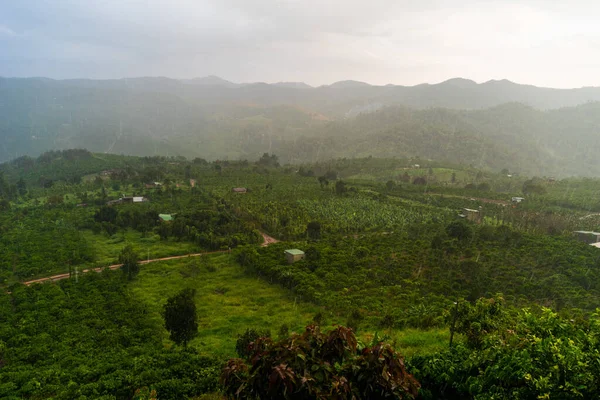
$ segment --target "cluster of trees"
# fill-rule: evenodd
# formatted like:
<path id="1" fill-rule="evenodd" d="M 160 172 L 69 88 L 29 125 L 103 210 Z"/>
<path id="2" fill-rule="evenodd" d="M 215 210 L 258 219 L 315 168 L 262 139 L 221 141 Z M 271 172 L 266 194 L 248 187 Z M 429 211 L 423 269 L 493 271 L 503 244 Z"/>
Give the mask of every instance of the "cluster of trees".
<path id="1" fill-rule="evenodd" d="M 159 224 L 157 232 L 164 240 L 172 236 L 178 240 L 187 240 L 195 243 L 204 248 L 211 249 L 224 249 L 236 247 L 245 244 L 256 244 L 262 242 L 262 237 L 259 232 L 253 229 L 251 224 L 235 216 L 222 207 L 221 211 L 207 210 L 199 210 L 178 214 L 172 222 Z"/>
<path id="2" fill-rule="evenodd" d="M 158 213 L 155 209 L 138 205 L 126 207 L 102 206 L 95 212 L 93 217 L 95 224 L 92 228 L 97 232 L 103 230 L 110 235 L 116 233 L 119 228 L 123 229 L 130 228 L 146 233 L 150 231 L 159 224 L 159 220 Z"/>
<path id="3" fill-rule="evenodd" d="M 6 282 L 13 278 L 22 279 L 37 276 L 50 274 L 57 271 L 64 272 L 77 265 L 94 260 L 95 256 L 93 248 L 78 232 L 82 225 L 85 218 L 81 210 L 67 210 L 59 208 L 51 208 L 35 207 L 26 209 L 14 209 L 0 213 L 0 268 L 0 280 Z"/>
<path id="4" fill-rule="evenodd" d="M 257 162 L 257 165 L 265 167 L 275 167 L 275 168 L 280 166 L 278 157 L 274 154 L 264 153 L 261 157 Z"/>
<path id="5" fill-rule="evenodd" d="M 385 345 L 353 346 L 353 333 L 341 328 L 325 335 L 312 328 L 289 339 L 283 328 L 278 341 L 248 335 L 238 349 L 241 360 L 230 361 L 222 381 L 229 396 L 275 398 L 317 398 L 334 394 L 341 398 L 414 397 L 416 384 L 409 371 L 422 383 L 422 398 L 591 398 L 598 389 L 598 317 L 589 315 L 600 303 L 600 276 L 597 249 L 560 234 L 578 226 L 596 229 L 594 214 L 598 184 L 589 180 L 573 181 L 572 191 L 561 195 L 570 182 L 549 183 L 540 179 L 521 181 L 513 187 L 529 194 L 524 204 L 502 206 L 511 197 L 496 182 L 472 175 L 461 182 L 476 182 L 476 186 L 440 185 L 424 175 L 427 187 L 390 179 L 407 161 L 379 160 L 345 160 L 307 166 L 296 174 L 291 168 L 276 168 L 277 156 L 266 154 L 256 166 L 243 162 L 210 163 L 158 157 L 139 159 L 133 168 L 117 163 L 110 174 L 92 183 L 66 183 L 61 177 L 75 176 L 75 165 L 108 167 L 84 152 L 49 154 L 15 176 L 13 167 L 0 174 L 0 198 L 19 200 L 0 214 L 0 277 L 3 281 L 62 272 L 95 260 L 93 248 L 77 230 L 89 228 L 111 234 L 125 228 L 159 235 L 161 239 L 192 242 L 205 249 L 224 249 L 243 245 L 236 257 L 247 273 L 258 275 L 291 290 L 298 299 L 311 301 L 347 317 L 346 325 L 353 330 L 452 326 L 453 347 L 435 357 L 412 357 L 404 370 L 396 353 Z M 122 274 L 93 274 L 55 286 L 11 287 L 0 303 L 5 316 L 0 323 L 0 397 L 99 397 L 107 395 L 125 398 L 155 390 L 159 398 L 180 398 L 216 388 L 221 362 L 200 357 L 188 344 L 198 330 L 193 290 L 182 292 L 167 300 L 162 312 L 169 337 L 180 346 L 164 351 L 161 340 L 168 335 L 144 307 L 128 296 L 127 284 L 140 271 L 134 249 L 126 246 L 118 260 L 124 264 Z M 149 189 L 150 203 L 105 207 L 75 207 L 67 196 L 88 195 L 90 187 L 97 192 L 97 201 L 104 201 L 122 186 L 136 185 L 160 177 L 165 190 Z M 395 170 L 372 184 L 345 178 L 351 174 L 368 174 L 381 162 Z M 455 219 L 459 208 L 480 206 L 485 218 L 481 226 Z M 257 224 L 278 238 L 300 240 L 261 248 L 254 245 L 262 241 Z M 291 246 L 305 250 L 306 259 L 288 266 L 282 252 Z M 203 187 L 176 189 L 174 183 L 194 176 Z M 557 310 L 516 311 L 512 308 L 544 304 Z M 338 343 L 344 357 L 333 363 L 330 344 Z M 384 367 L 398 373 L 384 382 L 378 380 Z M 244 186 L 254 189 L 243 195 L 231 193 L 231 187 Z M 32 193 L 51 206 L 26 203 Z M 174 214 L 171 222 L 159 222 L 158 213 Z M 91 345 L 92 340 L 111 350 L 105 355 Z M 502 291 L 504 299 L 477 300 Z M 470 200 L 483 190 L 488 201 Z M 356 367 L 369 373 L 358 377 Z"/>
<path id="6" fill-rule="evenodd" d="M 409 369 L 422 384 L 420 397 L 424 399 L 517 399 L 595 399 L 600 391 L 600 315 L 593 313 L 589 319 L 561 317 L 555 312 L 546 308 L 537 309 L 511 310 L 506 307 L 502 297 L 498 296 L 490 298 L 482 298 L 472 303 L 459 300 L 458 306 L 450 311 L 447 317 L 455 323 L 457 333 L 464 335 L 464 340 L 460 341 L 447 350 L 433 355 L 413 357 L 409 362 Z"/>
<path id="7" fill-rule="evenodd" d="M 228 211 L 226 206 L 222 203 L 217 207 L 204 204 L 193 203 L 183 208 L 182 212 L 175 214 L 173 221 L 161 221 L 155 205 L 139 204 L 115 206 L 102 206 L 95 212 L 93 229 L 97 232 L 103 230 L 110 235 L 114 234 L 120 229 L 131 228 L 143 233 L 155 232 L 164 240 L 171 239 L 190 241 L 203 248 L 214 250 L 232 248 L 242 244 L 260 243 L 262 237 L 258 231 L 254 230 L 250 223 L 242 220 Z"/>
<path id="8" fill-rule="evenodd" d="M 128 282 L 119 271 L 80 275 L 78 282 L 73 279 L 50 284 L 28 286 L 12 285 L 10 293 L 0 292 L 0 365 L 0 398 L 111 398 L 128 399 L 133 397 L 137 389 L 151 388 L 157 392 L 160 398 L 187 398 L 217 390 L 222 361 L 201 355 L 192 348 L 182 352 L 180 348 L 166 349 L 162 344 L 163 331 L 149 315 L 149 310 L 131 295 L 127 287 Z"/>
<path id="9" fill-rule="evenodd" d="M 363 324 L 398 327 L 410 326 L 422 328 L 443 325 L 443 313 L 449 303 L 460 297 L 471 300 L 501 292 L 505 293 L 508 303 L 514 306 L 524 306 L 532 304 L 547 304 L 565 314 L 594 310 L 600 302 L 600 277 L 597 267 L 598 260 L 595 248 L 569 238 L 522 233 L 505 226 L 475 226 L 462 221 L 447 224 L 433 223 L 408 225 L 407 233 L 391 234 L 366 234 L 343 238 L 338 236 L 322 239 L 315 233 L 311 233 L 312 242 L 294 244 L 306 252 L 306 259 L 288 266 L 285 262 L 282 252 L 291 245 L 276 244 L 266 248 L 257 249 L 246 247 L 238 250 L 238 260 L 249 272 L 261 275 L 291 290 L 300 297 L 347 313 L 358 308 L 367 312 Z"/>

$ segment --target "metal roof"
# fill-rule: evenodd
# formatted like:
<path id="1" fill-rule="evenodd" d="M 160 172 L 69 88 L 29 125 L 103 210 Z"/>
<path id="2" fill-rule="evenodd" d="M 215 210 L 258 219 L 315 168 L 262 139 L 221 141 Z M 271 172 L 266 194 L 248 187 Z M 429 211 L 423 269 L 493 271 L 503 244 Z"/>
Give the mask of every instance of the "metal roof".
<path id="1" fill-rule="evenodd" d="M 298 249 L 287 249 L 289 250 L 285 250 L 285 253 L 293 255 L 301 255 L 305 254 L 304 252 Z"/>
<path id="2" fill-rule="evenodd" d="M 171 221 L 173 218 L 174 217 L 170 214 L 159 214 L 159 219 L 163 220 L 164 221 Z"/>

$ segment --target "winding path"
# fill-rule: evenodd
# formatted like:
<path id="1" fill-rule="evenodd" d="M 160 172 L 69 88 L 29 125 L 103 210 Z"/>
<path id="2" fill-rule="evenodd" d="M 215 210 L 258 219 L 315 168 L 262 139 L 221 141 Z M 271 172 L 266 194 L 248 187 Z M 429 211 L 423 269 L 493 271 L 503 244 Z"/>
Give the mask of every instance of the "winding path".
<path id="1" fill-rule="evenodd" d="M 230 252 L 230 250 L 220 250 L 222 251 L 217 251 L 197 253 L 192 253 L 181 255 L 139 261 L 140 265 L 156 262 L 193 257 L 212 254 L 225 253 Z M 27 281 L 22 283 L 28 286 L 35 283 L 39 283 L 52 282 L 70 278 L 70 273 L 65 273 Z M 96 272 L 100 272 L 106 268 L 113 270 L 120 268 L 123 264 L 113 264 L 113 265 L 102 267 L 85 269 L 81 271 L 81 273 Z M 264 240 L 261 246 L 265 247 L 278 242 L 276 239 L 262 232 L 261 233 Z"/>

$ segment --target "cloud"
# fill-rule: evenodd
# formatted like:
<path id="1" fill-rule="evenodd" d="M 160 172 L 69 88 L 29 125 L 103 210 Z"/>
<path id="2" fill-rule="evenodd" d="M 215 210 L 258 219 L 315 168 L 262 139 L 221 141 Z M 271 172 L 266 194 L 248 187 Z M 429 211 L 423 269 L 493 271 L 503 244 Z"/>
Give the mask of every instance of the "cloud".
<path id="1" fill-rule="evenodd" d="M 16 32 L 15 32 L 8 27 L 8 26 L 0 24 L 0 37 L 12 37 L 17 35 Z"/>
<path id="2" fill-rule="evenodd" d="M 541 0 L 504 1 L 394 0 L 140 0 L 56 0 L 51 1 L 21 0 L 3 5 L 3 22 L 12 26 L 0 25 L 0 37 L 15 37 L 0 56 L 0 75 L 51 75 L 60 78 L 74 77 L 115 78 L 126 76 L 157 75 L 188 77 L 214 74 L 238 81 L 279 81 L 302 80 L 312 84 L 321 84 L 342 79 L 357 79 L 379 84 L 389 83 L 410 84 L 439 81 L 457 76 L 483 81 L 494 78 L 506 78 L 520 82 L 551 86 L 600 85 L 593 70 L 600 64 L 600 5 L 592 1 L 575 0 L 566 4 Z"/>

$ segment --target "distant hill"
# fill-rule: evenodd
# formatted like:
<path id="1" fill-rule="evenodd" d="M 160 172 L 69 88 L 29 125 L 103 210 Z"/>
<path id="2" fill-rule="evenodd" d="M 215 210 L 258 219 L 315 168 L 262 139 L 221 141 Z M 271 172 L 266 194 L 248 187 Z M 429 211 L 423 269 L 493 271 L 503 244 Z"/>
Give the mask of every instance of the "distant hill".
<path id="1" fill-rule="evenodd" d="M 600 175 L 600 162 L 596 156 L 600 151 L 600 104 L 592 101 L 600 101 L 600 88 L 564 89 L 548 89 L 502 81 L 491 81 L 480 84 L 459 78 L 433 85 L 403 86 L 372 86 L 361 82 L 343 81 L 330 86 L 311 88 L 301 83 L 255 84 L 235 84 L 214 76 L 187 81 L 149 77 L 114 80 L 72 80 L 58 81 L 44 78 L 14 79 L 0 78 L 0 162 L 24 155 L 36 156 L 48 150 L 84 148 L 94 152 L 139 155 L 179 155 L 212 159 L 258 158 L 263 152 L 276 152 L 284 162 L 300 162 L 356 156 L 414 157 L 468 163 L 481 167 L 496 169 L 503 168 L 532 175 Z"/>
<path id="2" fill-rule="evenodd" d="M 239 87 L 245 85 L 243 84 L 234 83 L 216 76 L 210 76 L 202 77 L 185 80 L 181 80 L 181 82 L 196 85 L 209 85 L 226 87 L 230 88 L 234 88 Z"/>
<path id="3" fill-rule="evenodd" d="M 367 83 L 358 81 L 350 80 L 347 80 L 343 81 L 339 81 L 325 87 L 327 87 L 337 89 L 356 88 L 366 87 L 370 87 L 372 86 Z"/>
<path id="4" fill-rule="evenodd" d="M 273 84 L 275 86 L 292 88 L 301 89 L 312 89 L 313 87 L 303 82 L 280 82 Z"/>

